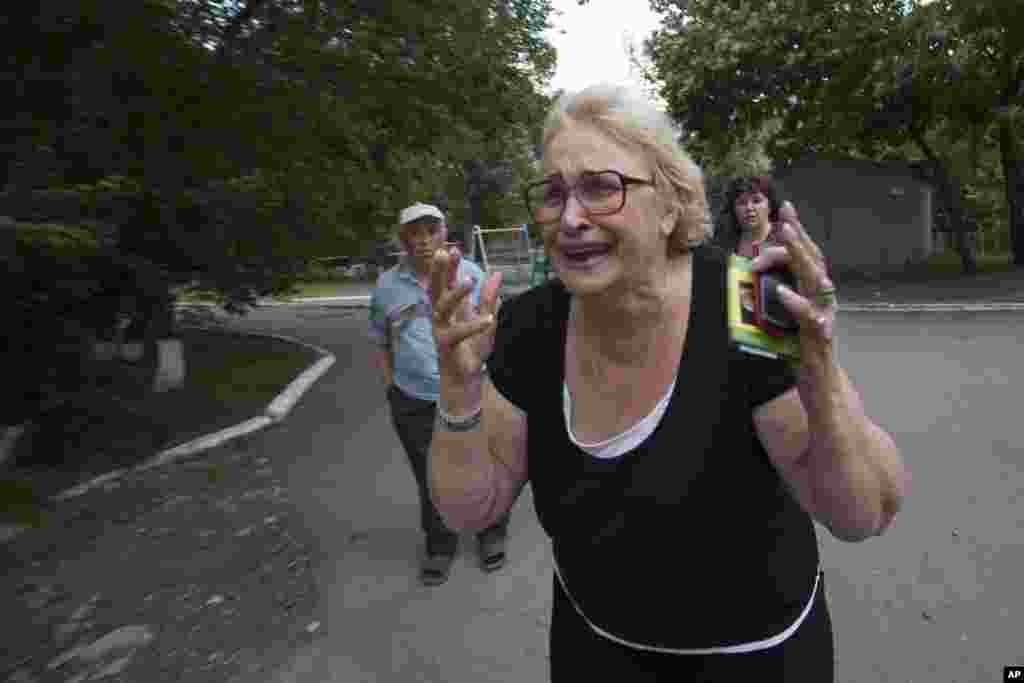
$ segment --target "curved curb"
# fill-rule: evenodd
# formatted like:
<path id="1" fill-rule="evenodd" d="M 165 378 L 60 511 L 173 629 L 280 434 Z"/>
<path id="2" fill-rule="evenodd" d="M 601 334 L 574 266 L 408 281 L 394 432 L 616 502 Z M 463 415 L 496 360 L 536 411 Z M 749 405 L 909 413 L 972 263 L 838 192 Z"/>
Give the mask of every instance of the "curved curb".
<path id="1" fill-rule="evenodd" d="M 282 421 L 291 411 L 305 392 L 330 369 L 336 360 L 335 356 L 324 349 L 291 337 L 271 334 L 229 331 L 228 334 L 280 340 L 310 349 L 319 354 L 320 358 L 289 383 L 267 406 L 263 415 L 252 418 L 227 428 L 201 436 L 163 451 L 137 465 L 108 472 L 54 495 L 51 499 L 58 502 L 79 496 L 95 488 L 113 481 L 130 472 L 141 472 L 211 449 L 224 443 L 267 427 Z"/>

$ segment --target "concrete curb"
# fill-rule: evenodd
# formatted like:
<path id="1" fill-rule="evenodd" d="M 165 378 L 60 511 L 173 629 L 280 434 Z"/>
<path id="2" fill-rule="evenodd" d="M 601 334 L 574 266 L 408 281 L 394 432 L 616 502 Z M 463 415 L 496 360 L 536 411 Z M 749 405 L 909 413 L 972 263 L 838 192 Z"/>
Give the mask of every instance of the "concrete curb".
<path id="1" fill-rule="evenodd" d="M 977 312 L 1011 312 L 1024 311 L 1024 302 L 995 302 L 973 301 L 951 302 L 891 303 L 884 302 L 856 303 L 840 303 L 839 312 L 954 312 L 958 311 Z M 259 304 L 260 307 L 313 306 L 351 308 L 368 308 L 370 296 L 346 296 L 344 297 L 323 297 L 296 299 L 291 301 L 279 302 L 266 301 Z"/>
<path id="2" fill-rule="evenodd" d="M 855 313 L 866 312 L 886 312 L 890 313 L 911 312 L 1015 312 L 1024 311 L 1024 302 L 998 301 L 947 301 L 945 302 L 912 302 L 898 303 L 884 302 L 840 303 L 838 311 Z M 331 308 L 368 308 L 370 296 L 338 296 L 336 297 L 319 297 L 295 299 L 288 301 L 265 300 L 256 305 L 261 308 L 317 306 Z M 180 306 L 216 307 L 216 304 L 204 303 L 178 304 Z"/>
<path id="3" fill-rule="evenodd" d="M 257 305 L 261 307 L 300 306 L 304 305 L 345 307 L 358 308 L 366 308 L 369 306 L 370 296 L 366 295 L 360 295 L 356 296 L 317 297 L 309 298 L 299 298 L 286 301 L 262 300 Z"/>
<path id="4" fill-rule="evenodd" d="M 282 421 L 291 411 L 305 392 L 330 369 L 336 360 L 335 356 L 326 350 L 294 338 L 279 335 L 242 332 L 226 332 L 243 336 L 274 339 L 298 345 L 313 350 L 321 357 L 289 383 L 285 389 L 268 404 L 263 415 L 249 419 L 230 427 L 208 434 L 159 452 L 154 456 L 137 465 L 108 472 L 53 496 L 52 500 L 59 502 L 79 496 L 93 489 L 111 482 L 130 472 L 142 472 L 211 449 L 224 443 L 267 427 Z"/>

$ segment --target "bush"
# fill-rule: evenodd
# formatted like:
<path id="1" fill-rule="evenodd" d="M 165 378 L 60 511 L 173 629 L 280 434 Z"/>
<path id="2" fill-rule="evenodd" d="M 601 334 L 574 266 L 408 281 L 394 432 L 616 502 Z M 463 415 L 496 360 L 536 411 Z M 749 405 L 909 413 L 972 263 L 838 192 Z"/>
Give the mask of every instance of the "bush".
<path id="1" fill-rule="evenodd" d="M 0 253 L 0 283 L 11 300 L 4 358 L 9 366 L 5 369 L 6 405 L 13 406 L 2 419 L 9 424 L 20 424 L 91 388 L 96 370 L 92 355 L 93 341 L 114 338 L 123 319 L 147 315 L 161 294 L 161 279 L 152 264 L 117 252 L 97 240 L 93 226 L 80 224 L 39 224 L 7 222 L 0 229 L 14 248 Z"/>

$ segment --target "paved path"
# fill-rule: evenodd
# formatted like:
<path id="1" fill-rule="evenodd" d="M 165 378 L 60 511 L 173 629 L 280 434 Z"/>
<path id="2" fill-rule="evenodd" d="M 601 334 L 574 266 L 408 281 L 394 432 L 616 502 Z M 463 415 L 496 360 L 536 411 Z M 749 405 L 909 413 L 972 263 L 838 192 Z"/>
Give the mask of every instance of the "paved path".
<path id="1" fill-rule="evenodd" d="M 887 536 L 848 546 L 824 536 L 822 547 L 837 634 L 839 682 L 1000 681 L 1003 664 L 1024 664 L 1024 475 L 1019 387 L 1024 385 L 1024 363 L 1015 362 L 1024 332 L 1024 317 L 1015 313 L 844 313 L 840 319 L 842 361 L 860 385 L 873 415 L 893 432 L 915 474 L 911 499 Z M 543 681 L 552 567 L 547 544 L 536 523 L 527 491 L 513 512 L 509 566 L 493 576 L 478 571 L 470 552 L 461 556 L 447 585 L 430 590 L 416 585 L 417 513 L 413 482 L 391 427 L 383 395 L 364 336 L 365 311 L 317 306 L 259 309 L 239 327 L 296 336 L 328 349 L 338 357 L 333 369 L 306 395 L 283 426 L 260 435 L 253 446 L 280 463 L 292 495 L 321 544 L 326 557 L 320 568 L 322 636 L 266 681 L 428 682 Z"/>
<path id="2" fill-rule="evenodd" d="M 343 681 L 347 683 L 386 681 L 539 681 L 545 678 L 546 627 L 550 594 L 550 558 L 527 496 L 520 501 L 511 521 L 510 564 L 499 574 L 487 575 L 476 568 L 472 552 L 462 553 L 447 584 L 434 590 L 419 586 L 415 578 L 419 537 L 415 486 L 392 428 L 383 393 L 364 338 L 365 314 L 335 309 L 273 309 L 260 311 L 243 322 L 243 326 L 320 341 L 338 357 L 335 366 L 306 395 L 283 425 L 260 436 L 259 449 L 287 466 L 286 481 L 294 501 L 307 516 L 308 525 L 321 540 L 324 556 L 319 577 L 323 603 L 323 639 L 297 654 L 293 663 L 272 681 Z"/>

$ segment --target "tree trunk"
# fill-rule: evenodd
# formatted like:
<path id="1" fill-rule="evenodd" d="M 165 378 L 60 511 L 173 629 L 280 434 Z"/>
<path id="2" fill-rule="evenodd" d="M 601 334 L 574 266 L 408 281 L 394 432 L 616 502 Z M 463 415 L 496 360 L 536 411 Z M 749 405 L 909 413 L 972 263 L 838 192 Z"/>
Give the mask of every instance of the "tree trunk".
<path id="1" fill-rule="evenodd" d="M 955 245 L 961 260 L 962 270 L 963 274 L 970 275 L 978 272 L 976 257 L 976 245 L 975 234 L 964 229 L 960 229 L 955 232 L 956 241 Z"/>
<path id="2" fill-rule="evenodd" d="M 1000 141 L 1002 168 L 1004 173 L 1006 197 L 1008 209 L 1008 225 L 1011 251 L 1014 265 L 1024 266 L 1024 160 L 1022 160 L 1012 126 L 1012 120 L 1005 116 L 1000 123 Z"/>
<path id="3" fill-rule="evenodd" d="M 977 272 L 973 234 L 969 234 L 969 229 L 961 203 L 959 183 L 951 175 L 946 172 L 944 165 L 939 164 L 938 170 L 941 199 L 949 215 L 956 248 L 960 256 L 963 273 L 969 275 Z"/>
<path id="4" fill-rule="evenodd" d="M 26 430 L 27 423 L 16 425 L 12 425 L 0 426 L 0 464 L 2 464 L 10 458 L 14 454 L 18 442 Z"/>
<path id="5" fill-rule="evenodd" d="M 474 228 L 482 221 L 483 177 L 484 164 L 476 160 L 465 160 L 463 164 L 463 168 L 468 219 L 462 236 L 464 251 L 469 258 L 475 259 L 476 243 L 474 237 Z"/>
<path id="6" fill-rule="evenodd" d="M 945 163 L 936 155 L 920 132 L 911 130 L 911 136 L 923 153 L 932 163 L 935 170 L 935 188 L 940 202 L 945 209 L 950 222 L 950 230 L 954 240 L 954 245 L 960 256 L 963 273 L 969 275 L 977 273 L 977 265 L 975 257 L 975 241 L 973 233 L 968 235 L 969 229 L 961 203 L 960 185 L 957 179 L 947 171 Z"/>
<path id="7" fill-rule="evenodd" d="M 156 368 L 152 388 L 154 392 L 160 393 L 181 388 L 185 385 L 186 369 L 183 343 L 181 339 L 165 338 L 155 341 L 156 357 Z"/>

